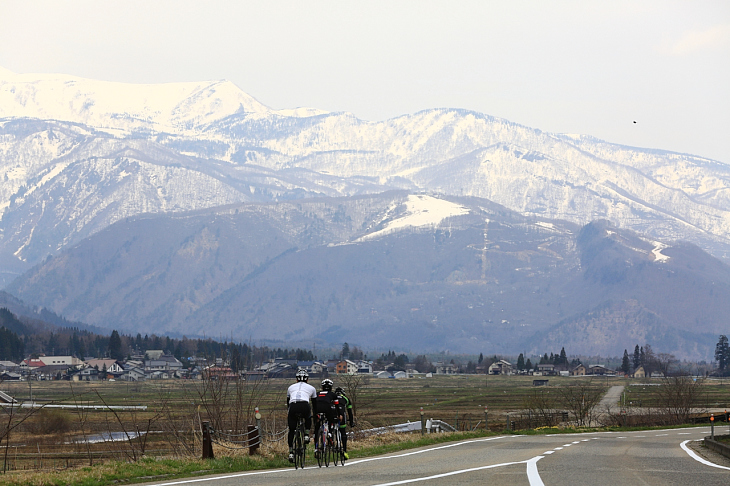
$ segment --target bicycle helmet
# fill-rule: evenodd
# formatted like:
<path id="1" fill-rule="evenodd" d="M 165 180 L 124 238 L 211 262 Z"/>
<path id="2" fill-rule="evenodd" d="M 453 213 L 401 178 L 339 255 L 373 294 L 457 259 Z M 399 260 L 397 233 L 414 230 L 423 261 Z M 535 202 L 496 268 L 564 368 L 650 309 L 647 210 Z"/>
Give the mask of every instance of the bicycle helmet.
<path id="1" fill-rule="evenodd" d="M 340 395 L 344 395 L 344 389 L 342 387 L 338 386 L 335 390 L 335 393 Z"/>
<path id="2" fill-rule="evenodd" d="M 321 386 L 322 390 L 329 391 L 331 391 L 333 386 L 333 381 L 330 379 L 325 379 L 321 382 Z"/>
<path id="3" fill-rule="evenodd" d="M 302 381 L 307 382 L 309 377 L 308 372 L 304 369 L 299 369 L 296 374 L 297 383 L 298 382 Z"/>

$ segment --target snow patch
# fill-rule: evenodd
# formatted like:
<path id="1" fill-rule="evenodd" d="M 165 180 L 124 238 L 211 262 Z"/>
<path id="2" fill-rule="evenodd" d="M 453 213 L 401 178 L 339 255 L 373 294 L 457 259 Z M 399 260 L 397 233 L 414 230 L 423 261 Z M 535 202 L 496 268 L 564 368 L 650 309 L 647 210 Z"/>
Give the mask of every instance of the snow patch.
<path id="1" fill-rule="evenodd" d="M 654 262 L 659 262 L 659 263 L 668 261 L 670 257 L 662 254 L 661 251 L 669 247 L 661 242 L 653 241 L 654 247 L 652 250 L 652 254 L 654 255 Z"/>
<path id="2" fill-rule="evenodd" d="M 405 215 L 389 222 L 383 229 L 364 236 L 356 241 L 361 241 L 373 239 L 410 227 L 436 227 L 440 222 L 449 217 L 464 215 L 470 212 L 468 208 L 452 202 L 425 195 L 409 195 L 406 204 L 407 209 Z"/>

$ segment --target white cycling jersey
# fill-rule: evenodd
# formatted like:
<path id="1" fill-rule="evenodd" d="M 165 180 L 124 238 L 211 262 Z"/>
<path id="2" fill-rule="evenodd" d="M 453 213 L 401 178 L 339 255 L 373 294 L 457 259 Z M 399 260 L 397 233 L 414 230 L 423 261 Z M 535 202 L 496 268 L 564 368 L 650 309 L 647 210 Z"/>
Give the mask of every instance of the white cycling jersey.
<path id="1" fill-rule="evenodd" d="M 288 402 L 304 401 L 309 402 L 310 398 L 312 399 L 316 398 L 317 394 L 316 389 L 311 385 L 307 383 L 302 381 L 293 384 L 288 388 L 287 393 Z"/>

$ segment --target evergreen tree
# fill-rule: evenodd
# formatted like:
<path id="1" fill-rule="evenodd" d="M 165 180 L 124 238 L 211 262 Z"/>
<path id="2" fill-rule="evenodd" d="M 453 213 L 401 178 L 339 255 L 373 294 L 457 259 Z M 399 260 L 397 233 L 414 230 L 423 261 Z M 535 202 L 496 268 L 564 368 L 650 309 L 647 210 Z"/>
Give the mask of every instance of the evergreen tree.
<path id="1" fill-rule="evenodd" d="M 639 345 L 637 344 L 634 351 L 633 358 L 633 368 L 634 370 L 638 369 L 641 364 L 641 359 Z"/>
<path id="2" fill-rule="evenodd" d="M 349 344 L 346 341 L 344 344 L 343 342 L 341 353 L 341 359 L 348 359 L 350 354 Z"/>
<path id="3" fill-rule="evenodd" d="M 533 369 L 533 366 L 530 359 L 528 358 L 525 364 L 525 368 L 529 371 Z"/>
<path id="4" fill-rule="evenodd" d="M 560 355 L 560 359 L 559 357 L 560 363 L 558 364 L 567 364 L 568 362 L 567 355 L 565 350 L 563 346 L 561 349 Z"/>
<path id="5" fill-rule="evenodd" d="M 730 346 L 726 335 L 721 335 L 717 344 L 716 343 L 715 357 L 716 362 L 717 360 L 719 372 L 723 373 L 730 368 Z"/>
<path id="6" fill-rule="evenodd" d="M 111 335 L 109 339 L 108 349 L 109 355 L 111 359 L 119 360 L 123 359 L 124 356 L 122 348 L 122 343 L 121 338 L 119 334 L 116 330 L 113 330 Z"/>
<path id="7" fill-rule="evenodd" d="M 482 353 L 480 353 L 478 360 L 478 364 L 481 365 L 481 362 L 482 364 L 484 358 Z"/>
<path id="8" fill-rule="evenodd" d="M 522 353 L 521 352 L 517 360 L 517 366 L 518 370 L 524 370 L 525 368 L 525 362 L 524 357 Z"/>
<path id="9" fill-rule="evenodd" d="M 0 327 L 0 360 L 9 360 L 17 363 L 23 359 L 25 355 L 25 345 L 22 339 L 14 332 L 8 329 L 4 327 Z"/>
<path id="10" fill-rule="evenodd" d="M 625 349 L 622 361 L 621 369 L 624 373 L 628 374 L 630 370 L 630 361 L 628 353 L 626 349 Z"/>

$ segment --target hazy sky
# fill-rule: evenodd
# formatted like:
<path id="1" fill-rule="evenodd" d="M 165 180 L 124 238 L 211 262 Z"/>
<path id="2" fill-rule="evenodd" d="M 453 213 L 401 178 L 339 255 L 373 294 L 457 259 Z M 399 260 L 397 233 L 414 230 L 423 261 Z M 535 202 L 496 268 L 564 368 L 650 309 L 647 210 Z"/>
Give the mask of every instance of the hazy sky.
<path id="1" fill-rule="evenodd" d="M 380 120 L 429 108 L 454 107 L 474 110 L 547 131 L 589 134 L 615 143 L 692 153 L 730 163 L 730 3 L 726 1 L 548 1 L 378 1 L 288 2 L 197 1 L 0 1 L 0 66 L 18 73 L 55 72 L 97 79 L 142 83 L 228 79 L 271 108 L 314 107 L 331 111 L 348 111 L 365 120 Z"/>

